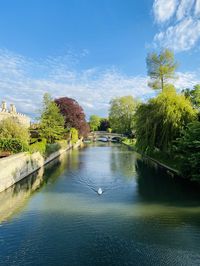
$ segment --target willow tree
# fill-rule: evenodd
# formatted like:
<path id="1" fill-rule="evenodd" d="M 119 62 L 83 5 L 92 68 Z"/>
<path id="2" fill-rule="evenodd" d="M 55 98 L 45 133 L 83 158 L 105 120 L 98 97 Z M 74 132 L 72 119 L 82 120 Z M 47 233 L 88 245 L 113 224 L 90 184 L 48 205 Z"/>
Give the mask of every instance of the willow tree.
<path id="1" fill-rule="evenodd" d="M 134 125 L 134 116 L 136 108 L 138 103 L 137 102 L 132 96 L 125 96 L 121 97 L 118 97 L 111 100 L 110 104 L 109 115 L 109 119 L 110 125 L 113 131 L 124 134 L 131 135 Z"/>
<path id="2" fill-rule="evenodd" d="M 167 49 L 163 50 L 159 53 L 154 52 L 148 54 L 146 59 L 147 69 L 148 76 L 149 76 L 151 81 L 147 84 L 154 89 L 160 89 L 163 91 L 166 84 L 170 83 L 171 80 L 175 78 L 175 71 L 177 68 L 177 64 L 175 61 L 173 52 Z"/>
<path id="3" fill-rule="evenodd" d="M 135 119 L 135 126 L 137 142 L 137 145 L 139 149 L 145 152 L 149 150 L 153 150 L 156 148 L 165 152 L 170 152 L 173 142 L 176 138 L 180 136 L 180 132 L 185 128 L 187 124 L 195 120 L 197 115 L 197 113 L 192 106 L 189 100 L 183 95 L 176 93 L 175 89 L 171 86 L 166 89 L 156 97 L 150 100 L 146 103 L 141 104 L 138 108 L 136 112 Z"/>

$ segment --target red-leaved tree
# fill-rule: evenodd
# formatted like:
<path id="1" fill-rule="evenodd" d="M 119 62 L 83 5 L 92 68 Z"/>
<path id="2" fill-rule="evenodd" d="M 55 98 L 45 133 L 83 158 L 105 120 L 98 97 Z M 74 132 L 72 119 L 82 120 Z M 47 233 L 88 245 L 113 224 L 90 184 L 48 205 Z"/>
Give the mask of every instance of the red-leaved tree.
<path id="1" fill-rule="evenodd" d="M 86 121 L 85 116 L 83 109 L 78 103 L 77 101 L 71 98 L 66 97 L 62 97 L 55 100 L 55 104 L 56 103 L 65 119 L 65 128 L 67 128 L 69 129 L 73 127 L 77 129 L 79 132 L 79 136 L 82 137 L 86 137 L 89 132 L 89 127 Z"/>

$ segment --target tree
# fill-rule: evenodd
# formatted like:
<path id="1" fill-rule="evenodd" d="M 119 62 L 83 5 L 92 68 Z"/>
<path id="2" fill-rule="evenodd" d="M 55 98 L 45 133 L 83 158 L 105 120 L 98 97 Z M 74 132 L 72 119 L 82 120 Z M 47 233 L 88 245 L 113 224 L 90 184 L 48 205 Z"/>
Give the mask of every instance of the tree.
<path id="1" fill-rule="evenodd" d="M 109 119 L 110 125 L 113 131 L 124 134 L 131 135 L 132 133 L 133 128 L 134 124 L 134 117 L 137 104 L 137 101 L 131 96 L 123 96 L 125 97 L 116 98 L 112 99 L 110 103 L 109 115 Z"/>
<path id="2" fill-rule="evenodd" d="M 163 92 L 165 86 L 170 80 L 175 78 L 175 71 L 177 67 L 177 63 L 174 60 L 174 56 L 173 52 L 167 49 L 163 50 L 159 53 L 160 54 L 154 52 L 147 55 L 146 61 L 148 74 L 151 80 L 151 82 L 149 82 L 149 86 L 153 88 L 154 89 L 161 89 Z"/>
<path id="3" fill-rule="evenodd" d="M 181 91 L 184 93 L 185 97 L 189 99 L 194 107 L 195 108 L 199 110 L 200 112 L 200 84 L 196 84 L 198 85 L 195 85 L 193 89 L 191 90 L 187 88 L 187 89 Z"/>
<path id="4" fill-rule="evenodd" d="M 60 111 L 64 117 L 65 123 L 65 128 L 68 130 L 73 127 L 77 129 L 80 137 L 85 137 L 89 132 L 89 127 L 85 119 L 85 115 L 83 109 L 78 103 L 78 102 L 71 98 L 65 97 L 61 97 L 63 98 L 56 99 L 55 102 L 57 105 Z"/>
<path id="5" fill-rule="evenodd" d="M 165 152 L 171 152 L 172 144 L 175 139 L 180 136 L 180 133 L 188 124 L 196 119 L 196 111 L 192 107 L 190 100 L 186 99 L 184 95 L 177 94 L 174 88 L 171 86 L 166 89 L 160 94 L 155 98 L 151 99 L 146 103 L 141 104 L 138 108 L 136 112 L 135 119 L 135 126 L 137 142 L 136 144 L 138 148 L 144 152 L 148 152 L 150 150 L 158 149 Z"/>
<path id="6" fill-rule="evenodd" d="M 108 118 L 101 118 L 100 123 L 99 130 L 102 131 L 106 131 L 109 130 L 107 129 L 111 127 L 110 126 L 109 119 Z"/>
<path id="7" fill-rule="evenodd" d="M 63 137 L 64 131 L 64 118 L 60 112 L 60 110 L 51 97 L 49 93 L 45 93 L 43 99 L 43 106 L 41 111 L 40 122 L 39 132 L 41 137 L 46 139 L 48 143 L 53 143 L 57 140 L 61 139 Z"/>
<path id="8" fill-rule="evenodd" d="M 189 124 L 186 129 L 182 132 L 182 136 L 178 139 L 176 144 L 177 148 L 178 155 L 181 160 L 180 159 L 181 165 L 181 171 L 183 175 L 192 179 L 196 180 L 200 180 L 200 124 L 199 120 Z"/>
<path id="9" fill-rule="evenodd" d="M 93 131 L 99 130 L 98 129 L 100 125 L 101 119 L 99 116 L 95 115 L 91 115 L 89 121 L 90 129 Z"/>

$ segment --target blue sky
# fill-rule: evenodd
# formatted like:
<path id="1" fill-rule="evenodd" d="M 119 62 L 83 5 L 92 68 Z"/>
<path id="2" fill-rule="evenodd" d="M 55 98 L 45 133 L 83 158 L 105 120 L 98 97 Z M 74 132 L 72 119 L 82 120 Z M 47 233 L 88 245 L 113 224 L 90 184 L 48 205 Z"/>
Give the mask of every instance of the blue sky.
<path id="1" fill-rule="evenodd" d="M 200 29 L 200 0 L 94 0 L 0 0 L 0 99 L 15 103 L 20 112 L 24 112 L 34 117 L 39 107 L 44 92 L 49 91 L 54 97 L 67 96 L 75 98 L 84 108 L 88 116 L 95 113 L 106 117 L 110 99 L 117 96 L 128 95 L 143 99 L 152 95 L 152 91 L 147 87 L 147 83 L 145 59 L 147 52 L 163 47 L 167 47 L 174 50 L 177 59 L 180 63 L 178 74 L 179 78 L 176 82 L 176 87 L 191 87 L 199 81 L 200 51 L 199 47 Z"/>

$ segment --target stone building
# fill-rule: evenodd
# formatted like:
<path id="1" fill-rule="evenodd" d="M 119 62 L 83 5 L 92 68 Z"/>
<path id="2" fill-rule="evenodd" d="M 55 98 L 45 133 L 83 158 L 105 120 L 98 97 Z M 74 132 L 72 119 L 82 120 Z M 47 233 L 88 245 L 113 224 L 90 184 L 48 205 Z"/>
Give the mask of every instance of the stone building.
<path id="1" fill-rule="evenodd" d="M 1 121 L 7 118 L 12 118 L 17 122 L 22 125 L 28 127 L 30 127 L 30 118 L 27 116 L 23 114 L 17 112 L 16 108 L 14 104 L 10 104 L 10 107 L 8 111 L 7 106 L 7 105 L 5 101 L 3 101 L 0 110 L 0 121 Z"/>

